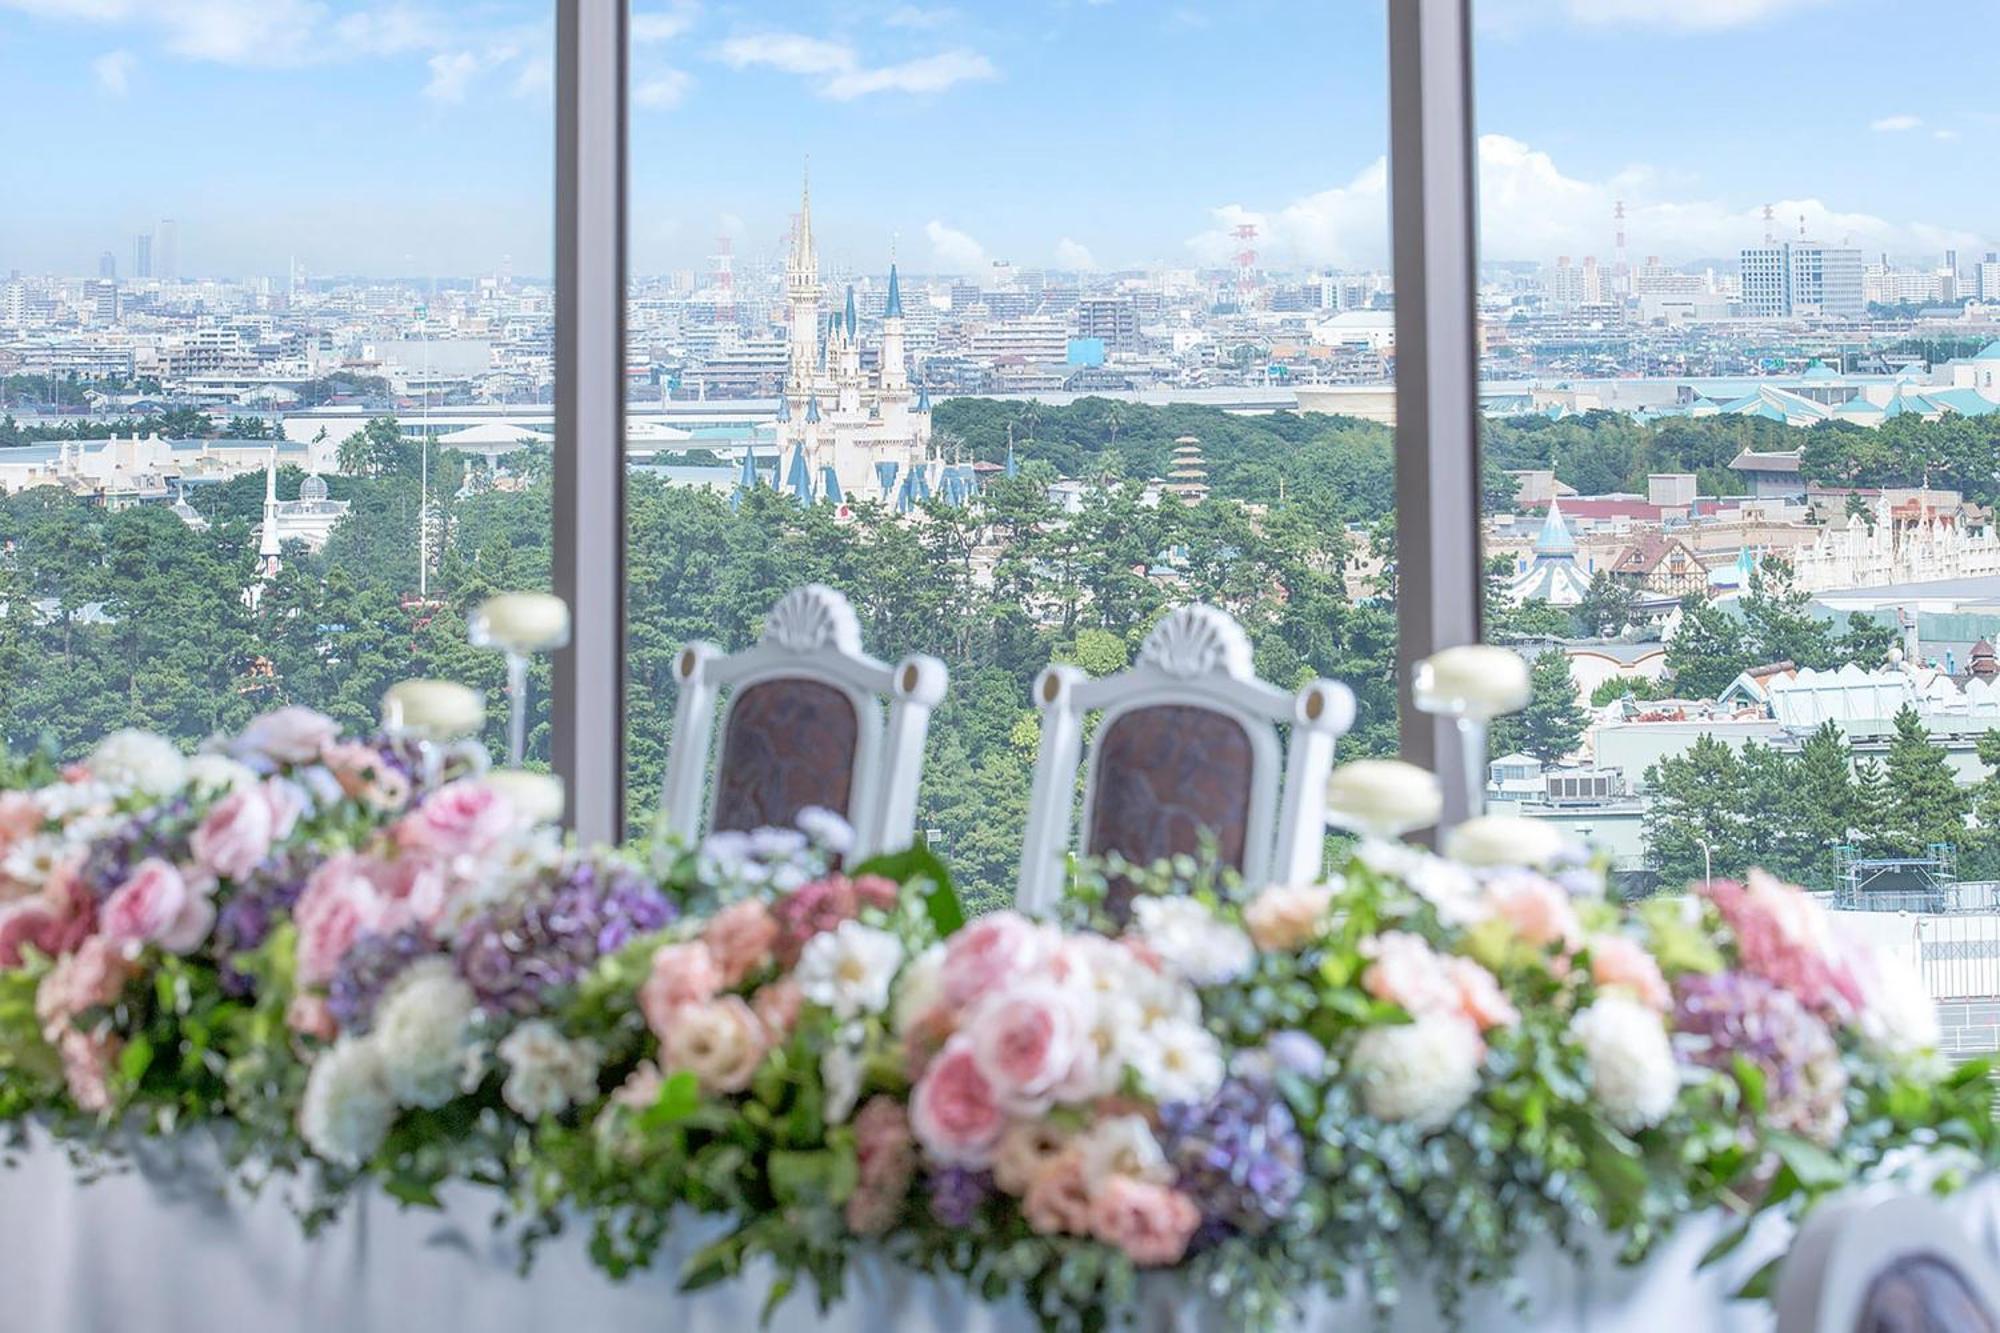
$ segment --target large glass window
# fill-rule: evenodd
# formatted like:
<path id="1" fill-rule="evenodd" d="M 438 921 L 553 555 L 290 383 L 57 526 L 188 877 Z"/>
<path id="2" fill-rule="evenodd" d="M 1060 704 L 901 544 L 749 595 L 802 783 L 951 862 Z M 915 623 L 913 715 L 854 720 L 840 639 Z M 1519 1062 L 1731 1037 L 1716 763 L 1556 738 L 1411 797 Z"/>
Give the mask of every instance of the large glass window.
<path id="1" fill-rule="evenodd" d="M 2000 541 L 1992 527 L 2000 285 L 1991 197 L 1965 165 L 1990 122 L 1930 74 L 1930 38 L 1984 17 L 1975 5 L 1940 6 L 1930 33 L 1869 24 L 1854 4 L 1525 5 L 1480 0 L 1478 72 L 1489 634 L 1533 659 L 1534 704 L 1496 733 L 1489 797 L 1600 841 L 1634 892 L 1765 866 L 1853 906 L 1954 903 L 1961 882 L 1994 878 L 1992 654 Z"/>
<path id="2" fill-rule="evenodd" d="M 465 613 L 488 592 L 548 584 L 551 417 L 551 7 L 513 0 L 474 7 L 13 5 L 0 44 L 0 79 L 15 107 L 0 222 L 0 734 L 11 748 L 44 746 L 67 758 L 117 726 L 146 726 L 191 743 L 279 703 L 310 704 L 355 727 L 369 724 L 384 686 L 407 675 L 441 675 L 489 686 L 499 743 L 501 663 L 465 645 Z"/>
<path id="3" fill-rule="evenodd" d="M 673 717 L 675 650 L 693 636 L 743 649 L 786 588 L 818 580 L 844 590 L 860 612 L 867 650 L 887 660 L 927 651 L 948 664 L 952 688 L 933 725 L 918 825 L 987 903 L 1010 891 L 1038 733 L 1029 684 L 1052 658 L 1101 674 L 1123 667 L 1164 610 L 1196 599 L 1222 606 L 1249 628 L 1260 674 L 1287 687 L 1328 675 L 1356 689 L 1362 718 L 1347 753 L 1394 749 L 1394 619 L 1387 579 L 1393 502 L 1393 282 L 1389 273 L 1384 9 L 1377 5 L 1108 6 L 1039 1 L 1023 6 L 796 6 L 774 13 L 641 4 L 632 11 L 629 410 L 630 814 L 641 823 L 654 811 Z"/>

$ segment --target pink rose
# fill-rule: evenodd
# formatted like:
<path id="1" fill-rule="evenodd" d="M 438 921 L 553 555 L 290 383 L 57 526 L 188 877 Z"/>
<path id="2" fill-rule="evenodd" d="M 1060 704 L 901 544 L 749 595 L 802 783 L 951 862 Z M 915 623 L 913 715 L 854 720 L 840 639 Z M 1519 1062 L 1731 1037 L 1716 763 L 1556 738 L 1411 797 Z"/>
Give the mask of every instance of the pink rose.
<path id="1" fill-rule="evenodd" d="M 971 1046 L 974 1061 L 1004 1110 L 1015 1115 L 1037 1115 L 1046 1111 L 1059 1084 L 1072 1072 L 1092 1038 L 1073 998 L 1057 986 L 1031 982 L 987 995 L 962 1028 Z"/>
<path id="2" fill-rule="evenodd" d="M 1582 938 L 1582 927 L 1567 893 L 1558 885 L 1538 875 L 1515 875 L 1497 881 L 1489 887 L 1490 901 L 1496 913 L 1521 940 L 1539 949 L 1557 947 L 1566 953 L 1577 947 Z"/>
<path id="3" fill-rule="evenodd" d="M 409 922 L 434 927 L 444 916 L 461 887 L 447 867 L 424 855 L 406 855 L 378 864 L 375 874 L 377 888 L 386 901 L 385 925 L 392 929 Z"/>
<path id="4" fill-rule="evenodd" d="M 1032 1178 L 1023 1197 L 1023 1214 L 1031 1229 L 1041 1235 L 1070 1234 L 1089 1234 L 1091 1221 L 1091 1198 L 1082 1151 L 1073 1144 L 1051 1157 Z"/>
<path id="5" fill-rule="evenodd" d="M 1116 1175 L 1105 1180 L 1091 1202 L 1091 1233 L 1106 1244 L 1116 1247 L 1139 1266 L 1165 1266 L 1179 1262 L 1200 1222 L 1200 1211 L 1189 1197 L 1175 1188 Z"/>
<path id="6" fill-rule="evenodd" d="M 717 962 L 723 988 L 733 988 L 772 961 L 779 932 L 778 923 L 760 900 L 745 899 L 716 914 L 703 929 L 702 939 Z"/>
<path id="7" fill-rule="evenodd" d="M 320 865 L 310 876 L 293 912 L 298 934 L 296 950 L 297 981 L 303 986 L 322 986 L 331 981 L 341 961 L 358 935 L 381 924 L 389 905 L 372 877 L 378 865 L 369 858 L 353 853 L 339 853 Z"/>
<path id="8" fill-rule="evenodd" d="M 500 842 L 519 822 L 511 802 L 495 788 L 477 779 L 459 779 L 440 787 L 395 825 L 394 836 L 402 849 L 443 858 L 484 854 Z"/>
<path id="9" fill-rule="evenodd" d="M 1607 933 L 1592 937 L 1589 943 L 1592 979 L 1602 989 L 1624 989 L 1637 1001 L 1659 1012 L 1666 1012 L 1672 1005 L 1671 991 L 1655 959 L 1637 942 L 1623 935 Z"/>
<path id="10" fill-rule="evenodd" d="M 332 773 L 346 796 L 378 812 L 398 811 L 407 803 L 411 789 L 410 778 L 389 763 L 375 747 L 359 742 L 343 742 L 330 745 L 322 753 L 321 760 Z"/>
<path id="11" fill-rule="evenodd" d="M 1298 950 L 1311 943 L 1324 931 L 1333 899 L 1333 889 L 1323 885 L 1278 885 L 1263 889 L 1244 910 L 1244 923 L 1256 947 L 1267 952 Z"/>
<path id="12" fill-rule="evenodd" d="M 881 875 L 862 875 L 851 881 L 859 906 L 885 910 L 893 909 L 900 897 L 900 889 L 896 882 Z"/>
<path id="13" fill-rule="evenodd" d="M 96 930 L 97 906 L 88 888 L 81 882 L 74 859 L 57 862 L 37 895 L 0 904 L 0 968 L 19 967 L 24 949 L 30 947 L 52 959 L 77 948 Z"/>
<path id="14" fill-rule="evenodd" d="M 73 953 L 62 956 L 38 985 L 35 998 L 36 1017 L 44 1036 L 53 1045 L 72 1025 L 74 1020 L 90 1010 L 108 1007 L 118 1000 L 133 969 L 121 950 L 103 936 L 92 936 Z"/>
<path id="15" fill-rule="evenodd" d="M 859 1235 L 878 1235 L 890 1229 L 902 1210 L 916 1166 L 914 1147 L 906 1115 L 896 1099 L 878 1094 L 862 1106 L 854 1121 L 858 1175 L 856 1186 L 845 1205 L 844 1216 L 850 1230 Z"/>
<path id="16" fill-rule="evenodd" d="M 128 878 L 104 902 L 100 919 L 100 931 L 110 942 L 131 945 L 158 943 L 175 954 L 189 952 L 205 939 L 216 915 L 213 903 L 207 894 L 195 892 L 175 866 L 156 857 L 141 862 Z"/>
<path id="17" fill-rule="evenodd" d="M 671 1023 L 660 1043 L 660 1062 L 665 1069 L 694 1073 L 704 1093 L 735 1093 L 746 1088 L 769 1048 L 768 1037 L 755 1014 L 741 997 L 728 995 L 713 999 L 682 1004 L 674 1010 Z"/>
<path id="18" fill-rule="evenodd" d="M 295 1033 L 331 1043 L 338 1034 L 338 1029 L 327 1001 L 324 997 L 307 993 L 300 993 L 293 996 L 287 1007 L 285 1018 L 287 1026 Z"/>
<path id="19" fill-rule="evenodd" d="M 913 1132 L 932 1158 L 944 1164 L 983 1167 L 989 1163 L 1005 1123 L 995 1090 L 980 1068 L 970 1041 L 962 1035 L 954 1037 L 930 1064 L 911 1096 L 910 1115 Z"/>
<path id="20" fill-rule="evenodd" d="M 750 1001 L 753 1010 L 776 1042 L 787 1039 L 796 1025 L 803 1002 L 803 996 L 797 982 L 789 975 L 769 983 L 755 991 Z"/>
<path id="21" fill-rule="evenodd" d="M 79 1109 L 92 1114 L 101 1114 L 111 1109 L 112 1101 L 109 1085 L 110 1069 L 122 1050 L 122 1042 L 114 1035 L 107 1033 L 88 1033 L 71 1029 L 62 1032 L 56 1043 L 68 1092 Z"/>
<path id="22" fill-rule="evenodd" d="M 721 971 L 707 945 L 698 940 L 661 946 L 653 955 L 650 972 L 639 993 L 639 1006 L 656 1038 L 664 1042 L 674 1025 L 679 1009 L 713 999 L 722 987 Z"/>
<path id="23" fill-rule="evenodd" d="M 1446 973 L 1456 992 L 1459 1011 L 1483 1032 L 1513 1026 L 1519 1022 L 1520 1014 L 1501 988 L 1493 973 L 1473 959 L 1453 957 L 1446 962 Z"/>
<path id="24" fill-rule="evenodd" d="M 26 791 L 12 790 L 0 794 L 0 850 L 40 831 L 45 822 L 45 816 L 32 794 Z"/>
<path id="25" fill-rule="evenodd" d="M 339 727 L 333 720 L 313 710 L 298 706 L 287 706 L 259 716 L 244 729 L 234 746 L 238 752 L 262 756 L 278 764 L 304 764 L 318 758 L 324 748 L 337 739 Z"/>
<path id="26" fill-rule="evenodd" d="M 610 1102 L 626 1109 L 644 1111 L 657 1104 L 664 1084 L 664 1078 L 656 1063 L 648 1060 L 640 1063 L 610 1096 Z"/>
<path id="27" fill-rule="evenodd" d="M 962 1008 L 995 987 L 1032 969 L 1048 950 L 1047 932 L 1013 911 L 1005 910 L 982 916 L 962 928 L 947 941 L 941 977 L 946 1004 Z"/>
<path id="28" fill-rule="evenodd" d="M 1362 944 L 1362 951 L 1374 960 L 1362 971 L 1361 986 L 1373 997 L 1397 1005 L 1413 1015 L 1457 1008 L 1459 1002 L 1458 989 L 1448 972 L 1443 959 L 1418 935 L 1401 931 L 1387 931 Z"/>
<path id="29" fill-rule="evenodd" d="M 190 847 L 198 864 L 218 877 L 241 881 L 250 876 L 268 855 L 276 838 L 280 811 L 263 784 L 233 791 L 212 806 L 191 836 Z"/>

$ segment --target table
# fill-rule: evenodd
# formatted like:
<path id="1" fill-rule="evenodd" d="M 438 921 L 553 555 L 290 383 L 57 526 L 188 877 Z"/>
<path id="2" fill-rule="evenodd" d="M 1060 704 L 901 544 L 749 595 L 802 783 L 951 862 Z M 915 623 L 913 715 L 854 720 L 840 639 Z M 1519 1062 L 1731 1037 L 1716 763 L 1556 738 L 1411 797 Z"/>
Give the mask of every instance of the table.
<path id="1" fill-rule="evenodd" d="M 510 1248 L 490 1232 L 491 1197 L 469 1187 L 447 1196 L 444 1212 L 405 1209 L 381 1194 L 359 1199 L 337 1223 L 307 1242 L 275 1185 L 251 1198 L 220 1184 L 212 1146 L 198 1139 L 140 1145 L 134 1169 L 85 1183 L 62 1149 L 38 1137 L 0 1176 L 0 1327 L 31 1333 L 601 1333 L 753 1333 L 766 1287 L 761 1274 L 685 1297 L 673 1291 L 680 1259 L 719 1231 L 714 1221 L 690 1217 L 655 1270 L 618 1285 L 589 1265 L 583 1234 L 567 1234 L 544 1247 L 529 1278 L 517 1277 Z M 1730 1302 L 1726 1294 L 1789 1241 L 1786 1227 L 1774 1218 L 1714 1270 L 1695 1272 L 1697 1259 L 1727 1223 L 1721 1217 L 1695 1217 L 1643 1267 L 1626 1270 L 1610 1260 L 1579 1267 L 1551 1249 L 1531 1250 L 1522 1268 L 1536 1306 L 1523 1317 L 1498 1292 L 1479 1292 L 1467 1302 L 1465 1328 L 1483 1333 L 1653 1333 L 1663 1329 L 1769 1333 L 1773 1320 L 1763 1304 Z M 824 1319 L 803 1294 L 781 1306 L 770 1327 L 844 1333 L 1034 1333 L 1035 1323 L 1022 1305 L 984 1305 L 953 1283 L 935 1281 L 866 1257 L 850 1276 L 849 1297 Z M 1149 1282 L 1137 1328 L 1149 1333 L 1223 1333 L 1227 1322 L 1168 1279 Z M 1979 1248 L 2000 1258 L 2000 1178 L 1988 1178 L 1953 1204 Z M 1370 1329 L 1362 1299 L 1312 1301 L 1307 1325 L 1314 1330 Z M 1413 1332 L 1442 1326 L 1419 1276 L 1390 1327 Z"/>

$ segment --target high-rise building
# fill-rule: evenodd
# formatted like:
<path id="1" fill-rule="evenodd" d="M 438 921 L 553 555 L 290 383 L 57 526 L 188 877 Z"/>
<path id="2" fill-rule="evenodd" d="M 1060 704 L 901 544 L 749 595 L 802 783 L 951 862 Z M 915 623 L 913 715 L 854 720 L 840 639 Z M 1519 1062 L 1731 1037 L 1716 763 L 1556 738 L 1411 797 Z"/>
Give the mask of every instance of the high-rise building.
<path id="1" fill-rule="evenodd" d="M 113 251 L 106 250 L 101 253 L 98 266 L 98 276 L 102 279 L 115 279 L 117 275 L 117 262 Z"/>
<path id="2" fill-rule="evenodd" d="M 139 233 L 134 237 L 133 248 L 133 276 L 138 279 L 150 279 L 153 275 L 152 248 L 153 236 L 149 233 Z"/>
<path id="3" fill-rule="evenodd" d="M 1865 312 L 1862 251 L 1854 248 L 1829 247 L 1815 241 L 1799 240 L 1742 249 L 1741 255 L 1742 313 L 1750 317 L 1858 316 Z"/>
<path id="4" fill-rule="evenodd" d="M 2000 301 L 2000 252 L 1987 251 L 1977 267 L 1977 294 L 1981 301 Z"/>
<path id="5" fill-rule="evenodd" d="M 100 278 L 93 282 L 90 289 L 92 320 L 97 326 L 108 326 L 116 324 L 119 312 L 117 283 L 111 278 Z"/>
<path id="6" fill-rule="evenodd" d="M 178 262 L 178 228 L 175 219 L 163 219 L 158 226 L 158 276 L 164 280 L 174 280 L 179 277 Z"/>

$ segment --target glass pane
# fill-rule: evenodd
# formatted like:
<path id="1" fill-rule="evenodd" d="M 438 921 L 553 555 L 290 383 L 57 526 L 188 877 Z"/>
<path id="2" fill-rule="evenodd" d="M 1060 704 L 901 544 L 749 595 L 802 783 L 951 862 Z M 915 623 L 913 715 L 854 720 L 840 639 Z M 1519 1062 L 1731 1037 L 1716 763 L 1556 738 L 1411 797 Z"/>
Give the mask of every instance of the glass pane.
<path id="1" fill-rule="evenodd" d="M 1991 199 L 1957 168 L 1987 122 L 1920 71 L 1919 34 L 1840 20 L 1807 5 L 1535 6 L 1480 0 L 1478 42 L 1489 633 L 1533 658 L 1534 704 L 1496 735 L 1489 793 L 1495 804 L 1555 821 L 1604 845 L 1630 892 L 1669 891 L 1759 865 L 1854 907 L 1946 905 L 2000 872 L 1990 819 L 1969 820 L 1992 773 L 1996 544 L 1990 419 L 2000 403 Z M 1632 80 L 1639 65 L 1674 68 L 1686 77 Z"/>
<path id="2" fill-rule="evenodd" d="M 355 4 L 273 7 L 31 6 L 7 19 L 0 82 L 34 116 L 14 122 L 0 239 L 0 730 L 11 749 L 44 745 L 68 759 L 113 728 L 142 725 L 191 744 L 278 704 L 306 704 L 365 729 L 387 684 L 410 675 L 439 675 L 487 686 L 496 747 L 505 713 L 498 656 L 467 647 L 465 613 L 490 591 L 547 586 L 551 428 L 551 7 L 536 0 L 463 10 L 393 11 Z"/>
<path id="3" fill-rule="evenodd" d="M 630 806 L 639 825 L 656 811 L 677 696 L 675 653 L 691 637 L 743 650 L 780 594 L 810 580 L 834 585 L 854 602 L 867 651 L 890 662 L 921 651 L 946 662 L 951 687 L 932 724 L 917 824 L 983 906 L 1012 894 L 1038 734 L 1029 687 L 1051 659 L 1100 675 L 1126 666 L 1162 614 L 1188 600 L 1217 603 L 1247 625 L 1260 675 L 1291 689 L 1318 675 L 1347 681 L 1361 697 L 1361 725 L 1346 754 L 1394 748 L 1393 617 L 1383 580 L 1392 509 L 1393 333 L 1387 238 L 1385 11 L 1378 5 L 1244 5 L 1232 9 L 984 4 L 862 12 L 833 3 L 789 7 L 783 18 L 646 3 L 633 8 L 630 373 Z M 1107 49 L 1126 73 L 1104 77 Z"/>

